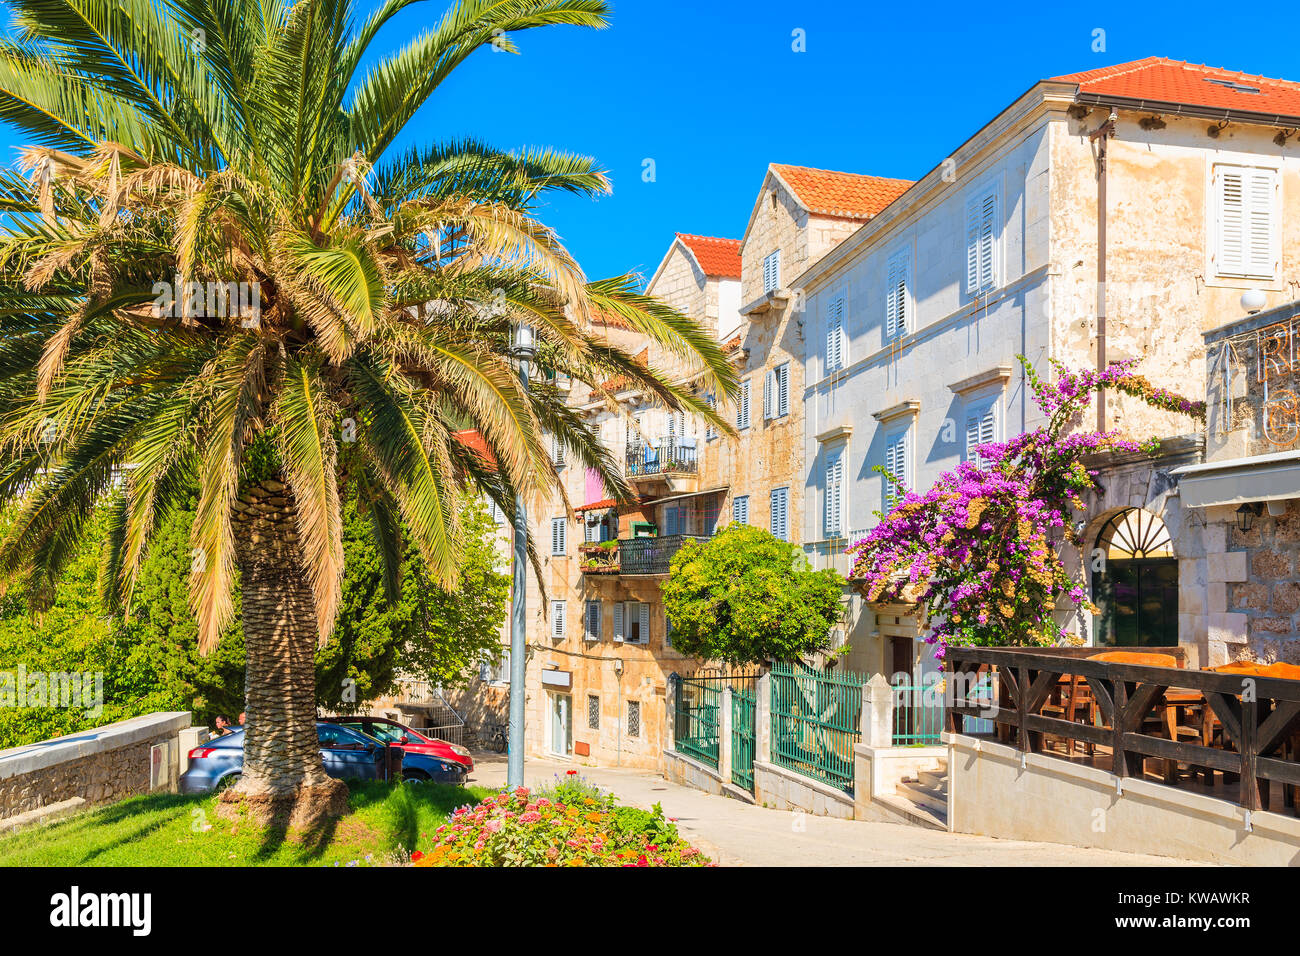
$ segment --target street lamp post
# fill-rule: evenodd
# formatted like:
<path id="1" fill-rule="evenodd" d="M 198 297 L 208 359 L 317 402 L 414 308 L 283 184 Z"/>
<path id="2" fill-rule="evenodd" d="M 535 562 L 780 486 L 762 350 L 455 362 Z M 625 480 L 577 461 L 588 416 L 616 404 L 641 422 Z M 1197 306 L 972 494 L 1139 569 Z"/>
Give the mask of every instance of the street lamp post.
<path id="1" fill-rule="evenodd" d="M 512 788 L 523 786 L 524 773 L 525 680 L 526 672 L 526 578 L 528 533 L 526 507 L 522 494 L 517 492 L 515 498 L 513 534 L 511 640 L 507 784 Z M 534 330 L 526 324 L 520 324 L 515 331 L 514 351 L 519 363 L 520 383 L 526 397 L 529 390 L 530 363 L 535 355 Z"/>

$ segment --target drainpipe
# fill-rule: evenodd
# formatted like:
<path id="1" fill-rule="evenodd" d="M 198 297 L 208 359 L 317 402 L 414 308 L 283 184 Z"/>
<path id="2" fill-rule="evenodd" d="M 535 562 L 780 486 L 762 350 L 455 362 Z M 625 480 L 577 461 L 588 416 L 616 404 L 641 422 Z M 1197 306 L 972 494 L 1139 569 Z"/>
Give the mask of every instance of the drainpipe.
<path id="1" fill-rule="evenodd" d="M 1113 108 L 1105 122 L 1087 135 L 1097 146 L 1097 371 L 1104 372 L 1106 367 L 1106 142 L 1115 135 L 1115 112 Z M 1106 432 L 1106 389 L 1097 389 L 1097 431 Z"/>
<path id="2" fill-rule="evenodd" d="M 1107 201 L 1107 145 L 1109 138 L 1114 137 L 1117 114 L 1111 109 L 1107 120 L 1096 130 L 1089 135 L 1089 139 L 1098 144 L 1097 161 L 1098 190 L 1097 195 L 1097 289 L 1096 293 L 1097 309 L 1097 371 L 1102 372 L 1106 367 L 1106 275 Z M 1106 409 L 1106 394 L 1104 389 L 1099 389 L 1097 395 L 1097 432 L 1105 431 Z"/>

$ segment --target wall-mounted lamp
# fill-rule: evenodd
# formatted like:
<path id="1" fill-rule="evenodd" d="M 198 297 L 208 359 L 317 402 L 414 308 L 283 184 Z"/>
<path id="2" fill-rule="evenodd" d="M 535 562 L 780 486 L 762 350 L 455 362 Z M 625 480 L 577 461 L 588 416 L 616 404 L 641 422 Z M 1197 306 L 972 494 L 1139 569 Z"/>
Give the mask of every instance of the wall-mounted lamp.
<path id="1" fill-rule="evenodd" d="M 1254 519 L 1262 512 L 1262 506 L 1257 502 L 1253 503 L 1243 504 L 1236 510 L 1238 528 L 1243 533 L 1248 532 L 1253 528 Z"/>
<path id="2" fill-rule="evenodd" d="M 615 675 L 621 675 L 623 671 L 623 659 L 615 658 L 613 662 L 613 667 Z"/>
<path id="3" fill-rule="evenodd" d="M 1267 304 L 1267 297 L 1261 290 L 1255 289 L 1245 291 L 1240 298 L 1240 304 L 1242 309 L 1249 314 L 1256 314 L 1263 310 Z"/>

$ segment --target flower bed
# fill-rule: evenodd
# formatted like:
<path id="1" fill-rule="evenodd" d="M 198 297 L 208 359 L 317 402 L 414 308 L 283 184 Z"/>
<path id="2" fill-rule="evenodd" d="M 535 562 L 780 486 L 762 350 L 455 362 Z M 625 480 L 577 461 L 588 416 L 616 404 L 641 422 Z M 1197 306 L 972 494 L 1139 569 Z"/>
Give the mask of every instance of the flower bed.
<path id="1" fill-rule="evenodd" d="M 411 855 L 415 866 L 711 866 L 707 857 L 681 839 L 673 822 L 665 818 L 658 803 L 651 811 L 619 805 L 617 800 L 571 771 L 553 787 L 536 793 L 522 787 L 490 796 L 477 805 L 458 808 L 447 825 L 437 828 L 433 850 Z"/>

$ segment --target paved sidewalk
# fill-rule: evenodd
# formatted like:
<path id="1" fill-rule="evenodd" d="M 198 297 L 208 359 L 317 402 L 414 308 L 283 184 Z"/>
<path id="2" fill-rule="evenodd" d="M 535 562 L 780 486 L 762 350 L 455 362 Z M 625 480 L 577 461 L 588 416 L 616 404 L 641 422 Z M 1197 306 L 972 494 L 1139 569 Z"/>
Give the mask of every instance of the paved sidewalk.
<path id="1" fill-rule="evenodd" d="M 930 866 L 1191 866 L 1200 865 L 1179 859 L 949 833 L 900 824 L 848 821 L 759 807 L 674 784 L 647 771 L 584 767 L 569 763 L 529 759 L 525 765 L 525 782 L 531 787 L 553 783 L 556 775 L 575 768 L 586 778 L 615 792 L 624 802 L 647 808 L 658 801 L 668 817 L 674 817 L 683 836 L 723 865 L 780 866 Z M 486 787 L 504 787 L 507 761 L 503 755 L 475 752 L 476 769 L 468 783 Z"/>

